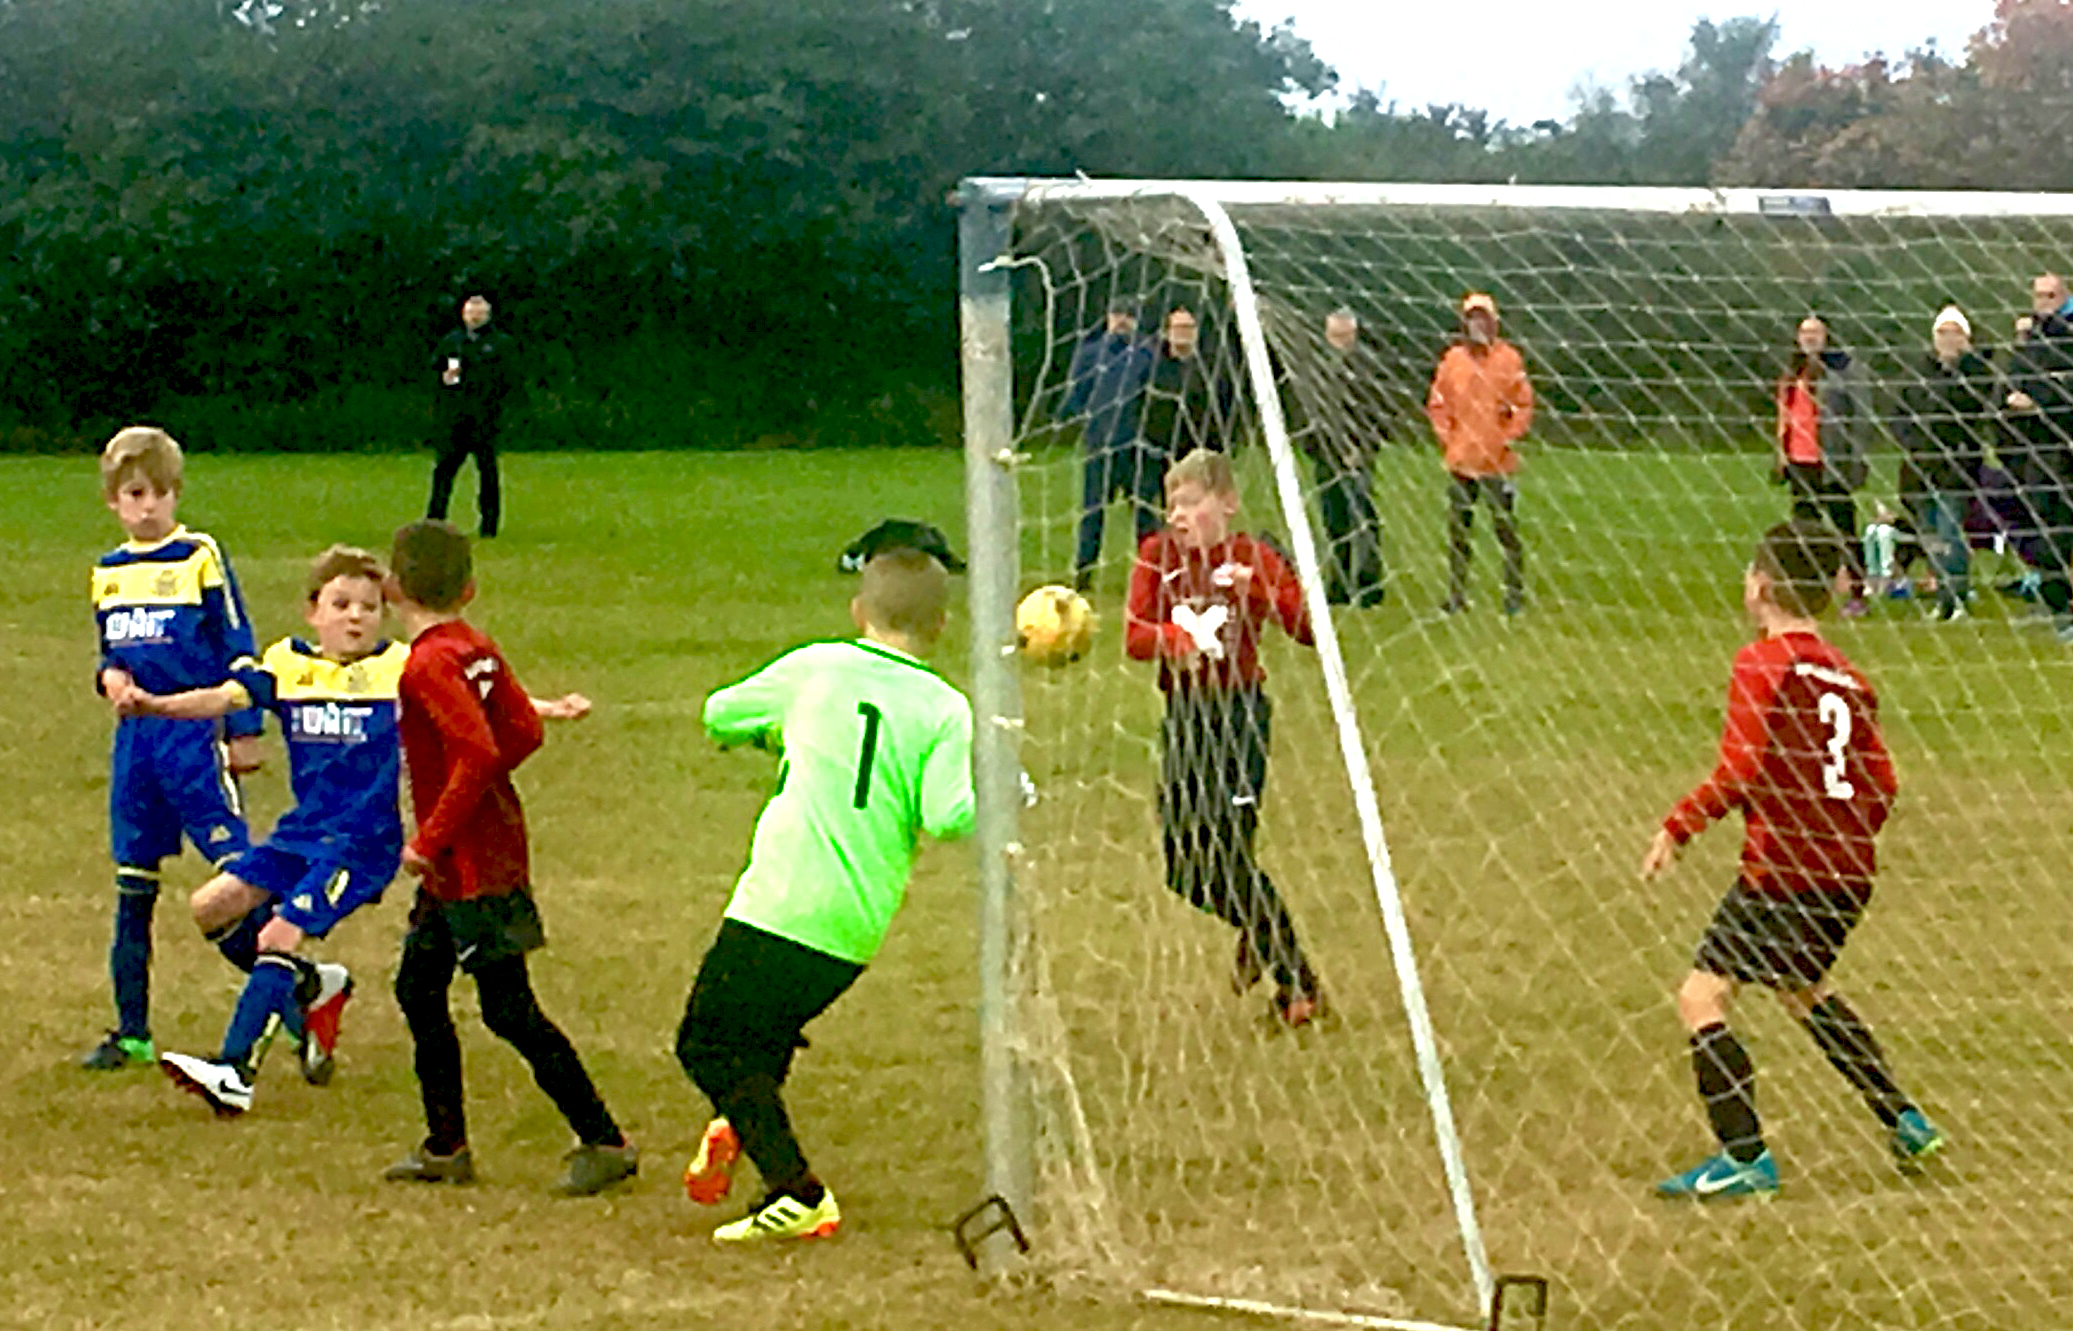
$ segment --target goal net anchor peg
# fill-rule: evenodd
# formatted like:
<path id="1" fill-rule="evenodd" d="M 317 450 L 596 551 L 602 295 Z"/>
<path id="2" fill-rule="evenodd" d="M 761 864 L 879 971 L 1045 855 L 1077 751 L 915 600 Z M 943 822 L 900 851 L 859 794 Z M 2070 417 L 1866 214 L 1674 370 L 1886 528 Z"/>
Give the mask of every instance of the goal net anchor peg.
<path id="1" fill-rule="evenodd" d="M 1019 1254 L 1028 1255 L 1031 1246 L 1023 1228 L 1011 1205 L 1001 1196 L 993 1195 L 957 1217 L 951 1228 L 953 1239 L 962 1258 L 971 1270 L 978 1271 L 980 1264 L 979 1245 L 994 1234 L 1008 1232 Z"/>
<path id="2" fill-rule="evenodd" d="M 1518 1291 L 1523 1297 L 1522 1315 L 1533 1320 L 1537 1324 L 1544 1326 L 1548 1308 L 1548 1280 L 1543 1276 L 1499 1275 L 1495 1283 L 1487 1331 L 1506 1331 L 1507 1293 Z"/>

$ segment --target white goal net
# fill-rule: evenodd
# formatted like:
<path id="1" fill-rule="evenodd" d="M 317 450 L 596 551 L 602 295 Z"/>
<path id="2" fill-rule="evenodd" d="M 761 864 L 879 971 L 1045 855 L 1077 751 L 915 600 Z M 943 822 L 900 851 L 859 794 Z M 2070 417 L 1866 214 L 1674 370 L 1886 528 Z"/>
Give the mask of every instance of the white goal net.
<path id="1" fill-rule="evenodd" d="M 1390 1326 L 1485 1326 L 1499 1276 L 1545 1277 L 1552 1325 L 1598 1328 L 2045 1328 L 2073 1317 L 2073 1025 L 2060 992 L 2073 952 L 2073 656 L 2049 599 L 2064 568 L 2062 410 L 2009 394 L 2050 389 L 2055 321 L 2016 334 L 2037 274 L 2073 270 L 2073 198 L 992 182 L 1013 227 L 988 266 L 1012 286 L 1013 453 L 975 447 L 972 466 L 1011 474 L 1019 520 L 973 531 L 1019 570 L 1017 591 L 1082 576 L 1102 625 L 1092 656 L 1060 671 L 1019 670 L 1021 719 L 1001 716 L 1042 796 L 1009 845 L 1019 912 L 1005 1043 L 1031 1098 L 1034 1256 L 1054 1274 L 1127 1294 Z M 1740 822 L 1716 824 L 1666 876 L 1642 884 L 1636 868 L 1662 818 L 1715 764 L 1732 657 L 1749 638 L 1741 580 L 1758 537 L 1797 510 L 1811 521 L 1882 530 L 1825 629 L 1875 685 L 1902 792 L 1879 844 L 1877 891 L 1830 977 L 1877 1034 L 1900 1086 L 1948 1139 L 1926 1168 L 1898 1169 L 1885 1127 L 1796 1019 L 1752 984 L 1732 1012 L 1781 1186 L 1772 1204 L 1665 1202 L 1654 1185 L 1717 1152 L 1674 996 L 1738 861 Z M 1158 505 L 1157 461 L 1201 445 L 1233 452 L 1245 531 L 1270 535 L 1302 575 L 1319 645 L 1263 633 L 1272 758 L 1258 801 L 1257 857 L 1321 982 L 1322 1015 L 1291 1028 L 1272 972 L 1234 994 L 1234 928 L 1171 890 L 1162 843 L 1162 701 L 1156 666 L 1124 652 L 1136 530 L 1131 489 Z M 1486 293 L 1533 393 L 1515 474 L 1456 486 L 1428 415 L 1428 392 L 1472 292 Z M 1781 382 L 1807 314 L 1827 320 L 1814 435 L 1831 462 L 1773 479 L 1781 437 L 1803 457 L 1807 417 Z M 1955 304 L 1981 357 L 1976 406 L 1960 411 L 1929 369 L 1933 322 Z M 1960 454 L 1966 559 L 1939 538 L 1937 459 Z M 1510 432 L 1523 400 L 1454 428 Z M 1461 395 L 1502 395 L 1485 353 Z M 1086 518 L 1090 464 L 1106 521 L 1097 546 Z M 1509 505 L 1519 553 L 1513 566 L 1492 528 Z"/>

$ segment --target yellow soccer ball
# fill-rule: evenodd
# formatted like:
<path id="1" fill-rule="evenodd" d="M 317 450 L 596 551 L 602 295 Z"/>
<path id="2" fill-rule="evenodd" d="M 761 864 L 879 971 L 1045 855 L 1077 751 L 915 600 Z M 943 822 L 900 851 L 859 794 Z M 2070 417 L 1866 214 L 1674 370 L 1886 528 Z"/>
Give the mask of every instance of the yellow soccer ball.
<path id="1" fill-rule="evenodd" d="M 1049 585 L 1037 588 L 1022 599 L 1015 612 L 1019 651 L 1031 663 L 1056 668 L 1081 659 L 1090 649 L 1097 629 L 1097 616 L 1086 599 L 1071 588 L 1060 585 Z"/>

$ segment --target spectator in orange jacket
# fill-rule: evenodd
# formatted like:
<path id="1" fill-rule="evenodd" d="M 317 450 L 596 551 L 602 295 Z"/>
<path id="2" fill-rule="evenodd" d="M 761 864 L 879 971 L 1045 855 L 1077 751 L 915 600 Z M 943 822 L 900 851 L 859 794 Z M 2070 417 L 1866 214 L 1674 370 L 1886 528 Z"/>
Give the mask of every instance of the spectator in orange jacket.
<path id="1" fill-rule="evenodd" d="M 1499 335 L 1499 312 L 1492 296 L 1472 291 L 1460 302 L 1461 337 L 1440 359 L 1428 396 L 1427 411 L 1436 431 L 1449 477 L 1450 542 L 1449 593 L 1441 611 L 1450 615 L 1466 611 L 1474 509 L 1479 500 L 1490 508 L 1497 538 L 1504 553 L 1505 614 L 1518 614 L 1524 606 L 1523 551 L 1515 523 L 1516 473 L 1521 459 L 1512 446 L 1531 427 L 1534 398 L 1522 355 Z"/>

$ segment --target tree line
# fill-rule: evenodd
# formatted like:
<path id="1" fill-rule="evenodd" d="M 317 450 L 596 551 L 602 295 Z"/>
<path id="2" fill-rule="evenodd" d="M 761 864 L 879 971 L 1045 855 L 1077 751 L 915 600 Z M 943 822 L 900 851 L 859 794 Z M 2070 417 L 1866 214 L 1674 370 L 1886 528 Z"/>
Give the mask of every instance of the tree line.
<path id="1" fill-rule="evenodd" d="M 1240 20 L 1225 0 L 301 0 L 0 0 L 0 448 L 67 443 L 121 418 L 194 419 L 214 447 L 339 447 L 408 444 L 422 433 L 424 356 L 465 293 L 485 291 L 529 350 L 531 434 L 546 444 L 647 447 L 748 441 L 766 435 L 870 442 L 941 436 L 955 407 L 954 232 L 947 191 L 970 173 L 2049 188 L 2067 188 L 2063 122 L 2073 118 L 2073 21 L 2055 0 L 2006 0 L 1972 47 L 1830 69 L 1777 49 L 1776 25 L 1756 18 L 1697 24 L 1679 68 L 1580 96 L 1567 118 L 1511 127 L 1470 106 L 1403 108 L 1338 81 L 1295 32 Z"/>

